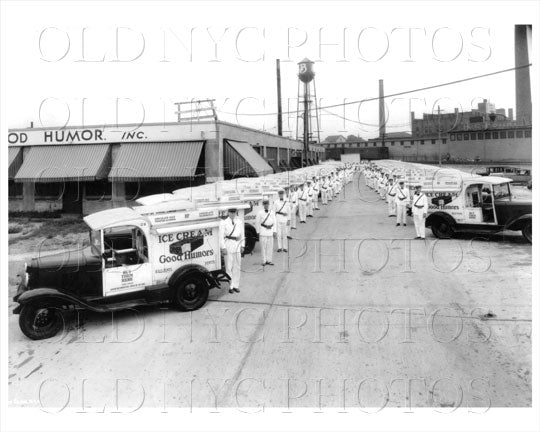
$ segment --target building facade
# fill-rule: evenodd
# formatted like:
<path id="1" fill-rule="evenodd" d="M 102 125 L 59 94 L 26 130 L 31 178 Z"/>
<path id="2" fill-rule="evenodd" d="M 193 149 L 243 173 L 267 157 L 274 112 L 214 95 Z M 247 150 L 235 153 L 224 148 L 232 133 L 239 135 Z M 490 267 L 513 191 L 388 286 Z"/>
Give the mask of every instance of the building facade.
<path id="1" fill-rule="evenodd" d="M 51 128 L 10 129 L 8 134 L 9 150 L 9 211 L 14 212 L 59 212 L 79 214 L 88 214 L 101 210 L 128 205 L 141 196 L 172 191 L 176 189 L 237 177 L 258 176 L 299 167 L 303 147 L 302 143 L 292 139 L 217 120 L 186 123 L 163 123 Z M 317 163 L 325 158 L 324 147 L 311 144 L 307 157 L 309 165 Z"/>

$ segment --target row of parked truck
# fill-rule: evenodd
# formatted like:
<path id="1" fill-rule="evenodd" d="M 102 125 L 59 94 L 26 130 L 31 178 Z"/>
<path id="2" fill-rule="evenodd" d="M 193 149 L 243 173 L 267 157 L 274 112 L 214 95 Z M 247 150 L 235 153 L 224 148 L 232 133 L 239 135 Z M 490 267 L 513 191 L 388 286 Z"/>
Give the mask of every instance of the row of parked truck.
<path id="1" fill-rule="evenodd" d="M 221 222 L 229 208 L 236 208 L 240 219 L 245 223 L 246 243 L 245 253 L 251 253 L 257 240 L 254 219 L 265 198 L 273 202 L 281 188 L 302 184 L 314 176 L 326 175 L 343 167 L 343 163 L 325 164 L 259 178 L 241 178 L 139 198 L 133 206 L 111 209 L 89 215 L 84 218 L 90 232 L 90 244 L 87 248 L 34 258 L 25 265 L 14 300 L 18 305 L 13 312 L 19 315 L 19 324 L 23 334 L 32 339 L 42 339 L 54 336 L 64 327 L 65 311 L 83 309 L 98 312 L 110 312 L 145 305 L 167 303 L 185 311 L 196 310 L 205 304 L 211 289 L 230 279 L 223 270 L 220 249 Z"/>

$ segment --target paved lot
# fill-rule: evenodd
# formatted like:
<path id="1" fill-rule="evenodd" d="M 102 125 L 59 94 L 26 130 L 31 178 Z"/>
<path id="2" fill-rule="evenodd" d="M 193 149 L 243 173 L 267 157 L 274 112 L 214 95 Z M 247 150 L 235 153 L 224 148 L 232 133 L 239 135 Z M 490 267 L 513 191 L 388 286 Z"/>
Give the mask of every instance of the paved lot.
<path id="1" fill-rule="evenodd" d="M 156 308 L 119 313 L 113 317 L 87 313 L 69 323 L 67 331 L 56 339 L 34 342 L 25 338 L 19 330 L 16 316 L 10 316 L 9 395 L 12 406 L 68 407 L 80 411 L 129 411 L 141 406 L 166 408 L 203 406 L 215 411 L 225 407 L 251 406 L 246 411 L 256 411 L 262 407 L 319 407 L 336 411 L 363 409 L 374 412 L 383 407 L 470 407 L 481 413 L 484 406 L 531 406 L 531 247 L 518 234 L 498 235 L 485 242 L 466 235 L 451 241 L 436 241 L 429 231 L 426 241 L 416 240 L 412 220 L 406 228 L 395 227 L 395 219 L 386 216 L 386 205 L 361 183 L 348 185 L 341 199 L 324 208 L 296 231 L 288 254 L 275 254 L 275 267 L 260 268 L 258 251 L 244 259 L 240 294 L 229 295 L 226 289 L 211 291 L 211 301 L 201 310 L 191 314 Z"/>

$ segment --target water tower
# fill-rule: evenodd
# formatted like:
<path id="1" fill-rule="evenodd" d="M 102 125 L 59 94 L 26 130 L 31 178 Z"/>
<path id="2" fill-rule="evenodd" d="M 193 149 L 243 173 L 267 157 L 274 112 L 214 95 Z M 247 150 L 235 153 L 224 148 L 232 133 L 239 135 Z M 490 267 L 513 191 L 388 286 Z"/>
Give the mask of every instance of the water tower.
<path id="1" fill-rule="evenodd" d="M 313 66 L 313 62 L 306 58 L 298 63 L 299 68 L 298 77 L 297 116 L 296 139 L 300 140 L 300 124 L 302 124 L 303 152 L 302 153 L 302 167 L 311 164 L 308 157 L 309 147 L 310 143 L 316 143 L 320 142 L 319 124 L 315 80 L 314 81 L 315 74 Z M 316 131 L 313 130 L 313 116 L 315 117 L 316 123 Z M 303 93 L 301 89 L 301 83 L 303 83 Z M 312 103 L 314 106 L 314 110 L 312 110 Z M 317 138 L 315 141 L 314 132 Z"/>

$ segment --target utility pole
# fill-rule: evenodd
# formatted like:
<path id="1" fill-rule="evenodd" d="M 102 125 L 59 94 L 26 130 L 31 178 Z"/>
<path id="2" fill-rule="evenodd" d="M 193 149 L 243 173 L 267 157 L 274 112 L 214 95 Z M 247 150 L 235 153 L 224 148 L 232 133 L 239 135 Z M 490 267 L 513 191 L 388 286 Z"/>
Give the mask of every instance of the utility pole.
<path id="1" fill-rule="evenodd" d="M 439 149 L 438 147 L 439 153 L 438 157 L 439 165 L 440 166 L 442 166 L 441 147 L 442 142 L 441 135 L 441 122 L 440 111 L 440 107 L 438 104 L 438 133 Z"/>
<path id="2" fill-rule="evenodd" d="M 280 64 L 280 60 L 276 58 L 276 63 L 277 85 L 277 101 L 278 111 L 277 118 L 278 126 L 277 124 L 278 135 L 281 136 L 283 135 L 282 130 L 282 111 L 281 88 L 281 83 Z"/>

